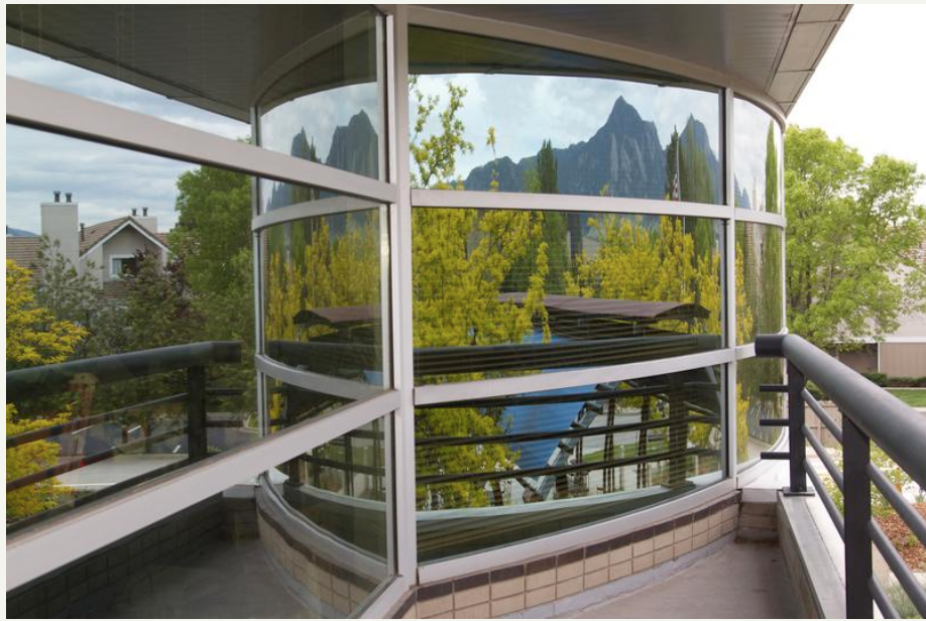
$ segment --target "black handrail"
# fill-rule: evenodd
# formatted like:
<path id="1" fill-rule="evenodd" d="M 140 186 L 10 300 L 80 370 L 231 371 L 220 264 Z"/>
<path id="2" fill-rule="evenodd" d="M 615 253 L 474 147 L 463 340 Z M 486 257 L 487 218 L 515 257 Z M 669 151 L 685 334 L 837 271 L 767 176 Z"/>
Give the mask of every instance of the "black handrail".
<path id="1" fill-rule="evenodd" d="M 77 375 L 89 375 L 101 383 L 118 381 L 167 372 L 222 363 L 241 363 L 242 343 L 235 341 L 210 341 L 145 350 L 10 371 L 6 373 L 7 403 L 34 396 L 38 392 L 44 394 L 67 391 Z"/>
<path id="2" fill-rule="evenodd" d="M 7 493 L 111 457 L 117 454 L 172 436 L 184 433 L 188 435 L 188 461 L 196 461 L 208 457 L 207 427 L 227 426 L 217 421 L 211 423 L 207 420 L 206 402 L 209 397 L 241 394 L 242 390 L 235 388 L 208 388 L 207 366 L 215 364 L 240 363 L 242 343 L 233 341 L 212 341 L 145 350 L 10 371 L 6 375 L 8 403 L 38 395 L 72 390 L 74 380 L 89 376 L 97 383 L 113 382 L 184 369 L 188 378 L 185 392 L 27 432 L 7 439 L 7 450 L 56 435 L 71 432 L 104 422 L 129 412 L 169 403 L 182 402 L 187 403 L 187 420 L 183 428 L 125 443 L 6 482 Z"/>
<path id="3" fill-rule="evenodd" d="M 922 487 L 926 487 L 926 417 L 797 335 L 767 335 L 756 338 L 756 356 L 785 358 L 788 366 L 787 386 L 762 386 L 763 391 L 788 392 L 789 451 L 762 454 L 766 459 L 788 459 L 790 467 L 790 485 L 785 494 L 807 495 L 808 476 L 843 540 L 845 548 L 846 612 L 848 618 L 872 618 L 875 601 L 885 618 L 895 617 L 897 613 L 883 589 L 874 578 L 872 568 L 872 545 L 877 547 L 918 612 L 926 617 L 926 591 L 872 517 L 871 508 L 871 486 L 875 485 L 922 544 L 926 546 L 926 520 L 914 510 L 871 460 L 871 442 L 875 444 Z M 805 424 L 805 407 L 810 407 L 843 446 L 843 470 L 841 474 Z M 844 509 L 841 515 L 818 474 L 807 460 L 805 439 L 811 439 L 810 443 L 843 495 Z M 841 430 L 806 388 L 807 380 L 814 382 L 836 405 L 844 417 Z"/>

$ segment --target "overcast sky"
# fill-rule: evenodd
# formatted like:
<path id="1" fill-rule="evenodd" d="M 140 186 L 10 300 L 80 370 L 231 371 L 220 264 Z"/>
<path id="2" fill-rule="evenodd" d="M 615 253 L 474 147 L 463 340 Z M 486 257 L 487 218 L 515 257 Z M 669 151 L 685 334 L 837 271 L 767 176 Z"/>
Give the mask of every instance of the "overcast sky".
<path id="1" fill-rule="evenodd" d="M 831 137 L 841 137 L 847 144 L 857 147 L 866 160 L 882 153 L 916 163 L 921 174 L 926 172 L 926 62 L 926 5 L 855 5 L 834 40 L 789 117 L 789 123 L 823 128 Z M 926 204 L 926 187 L 921 187 L 918 197 L 920 203 Z"/>

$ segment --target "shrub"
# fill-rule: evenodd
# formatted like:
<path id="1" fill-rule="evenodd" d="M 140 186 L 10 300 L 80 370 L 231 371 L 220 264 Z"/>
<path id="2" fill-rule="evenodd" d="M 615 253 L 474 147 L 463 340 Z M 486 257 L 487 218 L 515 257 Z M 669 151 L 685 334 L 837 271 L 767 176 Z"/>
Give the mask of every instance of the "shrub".
<path id="1" fill-rule="evenodd" d="M 864 377 L 877 385 L 881 387 L 886 387 L 888 384 L 888 378 L 886 374 L 882 373 L 874 372 L 868 373 L 861 373 Z"/>

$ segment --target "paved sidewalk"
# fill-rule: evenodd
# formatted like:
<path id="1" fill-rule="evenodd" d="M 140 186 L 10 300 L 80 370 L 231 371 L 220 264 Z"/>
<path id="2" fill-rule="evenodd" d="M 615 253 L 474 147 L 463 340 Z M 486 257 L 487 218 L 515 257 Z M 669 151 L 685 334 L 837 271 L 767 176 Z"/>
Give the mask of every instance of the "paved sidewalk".
<path id="1" fill-rule="evenodd" d="M 664 581 L 589 607 L 571 616 L 575 618 L 798 618 L 799 612 L 786 572 L 780 548 L 776 545 L 749 543 L 730 543 L 715 553 Z"/>

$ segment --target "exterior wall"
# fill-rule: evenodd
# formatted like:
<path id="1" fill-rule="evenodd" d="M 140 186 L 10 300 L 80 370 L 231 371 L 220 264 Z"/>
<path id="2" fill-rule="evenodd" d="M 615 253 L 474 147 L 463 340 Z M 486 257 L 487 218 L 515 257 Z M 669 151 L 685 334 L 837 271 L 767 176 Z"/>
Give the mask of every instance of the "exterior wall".
<path id="1" fill-rule="evenodd" d="M 162 265 L 166 264 L 167 256 L 159 247 L 153 244 L 145 237 L 133 229 L 127 227 L 102 245 L 102 253 L 104 281 L 114 280 L 111 271 L 111 257 L 121 255 L 134 255 L 139 249 L 160 252 Z"/>
<path id="2" fill-rule="evenodd" d="M 53 243 L 57 240 L 60 244 L 60 253 L 76 267 L 78 263 L 79 251 L 79 230 L 78 205 L 74 203 L 41 203 L 42 235 L 46 236 Z"/>
<path id="3" fill-rule="evenodd" d="M 108 270 L 104 265 L 103 250 L 103 246 L 98 246 L 90 252 L 82 256 L 80 262 L 80 271 L 83 273 L 87 272 L 91 274 L 97 283 L 102 284 L 104 281 L 104 276 Z"/>
<path id="4" fill-rule="evenodd" d="M 880 343 L 880 372 L 889 376 L 916 377 L 926 376 L 926 343 Z"/>
<path id="5" fill-rule="evenodd" d="M 872 372 L 878 371 L 878 344 L 867 344 L 858 350 L 847 352 L 840 352 L 836 354 L 837 359 L 841 362 L 859 373 Z"/>
<path id="6" fill-rule="evenodd" d="M 90 555 L 7 594 L 7 615 L 12 618 L 70 617 L 89 618 L 101 616 L 122 598 L 128 598 L 133 589 L 141 588 L 159 572 L 213 542 L 257 535 L 255 510 L 253 498 L 229 498 L 218 495 L 197 504 Z"/>
<path id="7" fill-rule="evenodd" d="M 653 572 L 655 568 L 688 557 L 698 550 L 736 531 L 739 518 L 739 506 L 735 495 L 723 500 L 650 527 L 614 539 L 591 543 L 585 547 L 515 565 L 495 568 L 478 574 L 462 576 L 450 581 L 421 585 L 411 592 L 393 611 L 392 618 L 486 618 L 517 614 L 526 617 L 547 617 L 564 613 L 577 608 L 562 600 L 632 577 Z"/>

